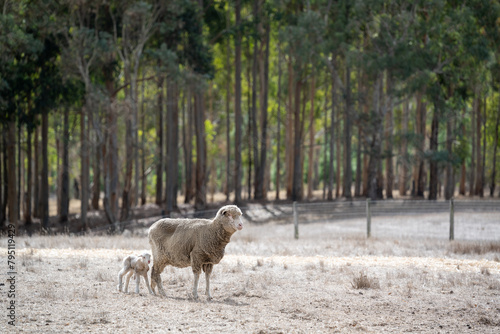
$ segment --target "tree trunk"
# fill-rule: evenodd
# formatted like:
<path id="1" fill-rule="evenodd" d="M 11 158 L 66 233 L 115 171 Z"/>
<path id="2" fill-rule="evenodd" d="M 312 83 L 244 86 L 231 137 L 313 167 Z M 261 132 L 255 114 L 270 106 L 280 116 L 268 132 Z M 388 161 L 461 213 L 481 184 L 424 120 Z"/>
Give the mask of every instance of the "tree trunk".
<path id="1" fill-rule="evenodd" d="M 401 155 L 399 186 L 399 192 L 400 196 L 406 196 L 407 189 L 408 167 L 408 142 L 407 138 L 408 132 L 409 110 L 409 103 L 407 99 L 403 104 L 402 126 L 401 135 Z"/>
<path id="2" fill-rule="evenodd" d="M 170 214 L 177 205 L 176 196 L 178 172 L 178 124 L 178 120 L 177 85 L 172 78 L 167 78 L 167 137 L 166 176 L 167 180 L 166 185 L 166 213 Z"/>
<path id="3" fill-rule="evenodd" d="M 459 194 L 465 196 L 466 192 L 466 176 L 467 178 L 466 169 L 466 160 L 465 158 L 462 162 L 461 167 L 461 172 L 459 190 Z M 461 136 L 465 138 L 466 137 L 466 133 L 465 122 L 464 123 L 466 111 L 466 107 L 464 106 L 462 113 L 461 135 Z"/>
<path id="4" fill-rule="evenodd" d="M 294 166 L 293 173 L 292 201 L 298 201 L 302 200 L 302 175 L 301 152 L 301 144 L 302 133 L 301 129 L 303 124 L 300 115 L 301 103 L 302 80 L 298 79 L 295 83 L 295 87 L 294 124 L 294 135 L 293 166 Z"/>
<path id="5" fill-rule="evenodd" d="M 481 111 L 482 107 L 481 98 L 480 94 L 477 98 L 476 121 L 476 162 L 477 166 L 475 178 L 476 179 L 475 184 L 476 188 L 475 189 L 475 195 L 482 197 L 484 197 L 484 190 L 482 176 L 483 172 L 482 171 L 483 168 L 482 163 L 481 144 L 482 134 L 481 135 L 482 115 Z"/>
<path id="6" fill-rule="evenodd" d="M 157 137 L 156 164 L 156 196 L 155 203 L 160 207 L 162 203 L 163 189 L 163 129 L 163 88 L 164 78 L 160 74 L 157 81 L 157 108 L 156 133 Z"/>
<path id="7" fill-rule="evenodd" d="M 484 108 L 482 120 L 483 134 L 482 160 L 481 162 L 482 166 L 482 169 L 480 177 L 481 179 L 481 186 L 479 195 L 482 199 L 484 196 L 484 188 L 486 181 L 485 177 L 486 165 L 486 160 L 485 162 L 486 156 L 486 126 L 487 110 L 486 93 L 483 98 L 483 104 Z"/>
<path id="8" fill-rule="evenodd" d="M 335 136 L 335 113 L 336 95 L 336 91 L 335 80 L 332 76 L 331 98 L 332 102 L 331 103 L 330 128 L 329 154 L 328 175 L 329 175 L 328 186 L 327 199 L 332 202 L 333 196 L 334 172 L 334 158 Z"/>
<path id="9" fill-rule="evenodd" d="M 226 43 L 226 108 L 226 186 L 225 190 L 226 196 L 226 202 L 230 202 L 231 184 L 231 176 L 233 172 L 231 169 L 231 152 L 230 129 L 231 122 L 230 119 L 230 111 L 231 89 L 231 63 L 230 59 L 231 55 L 231 50 L 230 37 L 228 36 Z M 226 29 L 229 29 L 230 23 L 230 13 L 229 8 L 226 14 Z"/>
<path id="10" fill-rule="evenodd" d="M 258 180 L 260 176 L 259 149 L 259 133 L 257 127 L 257 79 L 258 57 L 258 42 L 260 38 L 257 34 L 261 31 L 257 28 L 257 33 L 253 40 L 252 66 L 251 73 L 251 107 L 249 111 L 249 116 L 251 129 L 251 133 L 250 137 L 253 150 L 254 172 L 254 199 L 257 195 L 256 192 Z M 259 15 L 259 0 L 253 2 L 253 10 L 254 24 L 257 26 L 257 22 Z M 252 179 L 249 176 L 249 181 Z M 251 197 L 249 193 L 249 199 Z"/>
<path id="11" fill-rule="evenodd" d="M 267 193 L 265 185 L 265 181 L 267 154 L 267 139 L 268 117 L 268 92 L 269 70 L 269 58 L 270 36 L 270 23 L 266 22 L 265 27 L 265 31 L 263 43 L 265 48 L 264 55 L 261 59 L 261 90 L 260 94 L 261 104 L 261 125 L 260 148 L 260 153 L 259 166 L 256 170 L 257 173 L 256 178 L 257 179 L 255 191 L 255 199 L 262 200 L 267 197 Z"/>
<path id="12" fill-rule="evenodd" d="M 99 115 L 95 110 L 90 110 L 89 115 L 90 121 L 93 125 L 97 143 L 93 147 L 94 154 L 93 175 L 93 188 L 92 201 L 91 205 L 93 210 L 99 210 L 99 204 L 101 184 L 100 182 L 101 176 L 101 159 L 102 153 L 99 149 L 101 142 L 102 138 L 97 135 L 98 131 L 100 134 L 100 120 L 98 119 Z"/>
<path id="13" fill-rule="evenodd" d="M 241 23 L 240 13 L 241 9 L 240 0 L 236 0 L 235 5 L 235 17 L 236 19 L 235 24 L 238 29 L 237 30 L 235 40 L 235 83 L 234 81 L 235 89 L 235 158 L 234 174 L 235 200 L 235 204 L 240 204 L 242 200 L 241 194 L 242 188 L 241 184 L 242 178 L 242 161 L 241 157 L 242 143 L 242 121 L 241 98 L 241 42 L 242 40 L 240 27 Z"/>
<path id="14" fill-rule="evenodd" d="M 192 156 L 192 144 L 194 120 L 193 119 L 194 110 L 193 109 L 191 91 L 191 87 L 187 87 L 187 123 L 185 122 L 185 118 L 183 118 L 184 139 L 185 171 L 186 175 L 185 188 L 186 186 L 185 195 L 185 204 L 189 203 L 194 196 L 194 174 Z"/>
<path id="15" fill-rule="evenodd" d="M 39 126 L 35 126 L 34 141 L 34 150 L 35 148 L 34 157 L 34 171 L 32 177 L 33 182 L 34 186 L 34 197 L 33 201 L 34 205 L 33 216 L 37 218 L 41 217 L 40 191 L 40 184 L 41 186 L 40 177 L 40 170 L 41 150 L 39 138 Z M 38 117 L 36 115 L 34 120 L 35 124 L 38 120 Z M 79 198 L 79 194 L 75 195 Z"/>
<path id="16" fill-rule="evenodd" d="M 281 138 L 281 86 L 282 71 L 281 64 L 281 46 L 279 38 L 278 40 L 278 88 L 277 97 L 278 101 L 277 116 L 277 136 L 276 171 L 276 200 L 280 200 L 280 183 L 281 173 L 280 168 L 281 168 L 280 164 Z"/>
<path id="17" fill-rule="evenodd" d="M 251 199 L 252 186 L 253 158 L 253 137 L 252 133 L 253 123 L 252 114 L 253 116 L 252 107 L 252 87 L 251 68 L 250 64 L 247 68 L 247 99 L 248 121 L 247 135 L 248 153 L 248 165 L 247 169 L 248 173 L 247 182 L 247 200 Z M 247 45 L 247 59 L 250 59 L 250 47 L 248 42 Z"/>
<path id="18" fill-rule="evenodd" d="M 314 109 L 315 87 L 315 79 L 314 74 L 311 80 L 310 97 L 309 130 L 309 138 L 308 173 L 307 180 L 308 184 L 307 199 L 311 200 L 313 196 L 313 178 L 314 144 L 314 134 L 315 136 L 314 127 Z"/>
<path id="19" fill-rule="evenodd" d="M 26 154 L 27 158 L 26 176 L 27 190 L 24 196 L 24 220 L 27 228 L 32 222 L 32 207 L 31 203 L 32 195 L 32 139 L 32 131 L 29 125 L 27 131 L 27 150 Z M 1 193 L 1 185 L 0 187 L 0 195 Z M 1 194 L 0 196 L 0 204 L 1 202 Z M 0 180 L 1 178 L 1 171 L 0 173 Z M 0 221 L 1 224 L 1 218 Z"/>
<path id="20" fill-rule="evenodd" d="M 469 186 L 469 196 L 474 196 L 476 189 L 476 185 L 475 181 L 476 175 L 476 160 L 475 162 L 476 156 L 476 120 L 478 105 L 477 91 L 478 90 L 476 86 L 475 91 L 476 97 L 474 97 L 473 102 L 472 118 L 471 127 L 472 146 L 471 163 L 470 173 Z"/>
<path id="21" fill-rule="evenodd" d="M 124 184 L 122 192 L 122 204 L 120 217 L 120 221 L 126 221 L 129 219 L 131 200 L 132 175 L 133 171 L 134 153 L 132 148 L 133 144 L 133 131 L 132 112 L 129 108 L 125 113 L 125 122 L 126 126 L 125 135 L 125 144 L 126 150 L 125 163 L 125 167 Z M 129 80 L 130 75 L 125 74 L 126 80 Z M 125 98 L 130 101 L 130 93 L 128 93 L 128 97 Z"/>
<path id="22" fill-rule="evenodd" d="M 105 84 L 110 98 L 108 107 L 107 120 L 107 132 L 106 136 L 108 141 L 106 150 L 103 149 L 103 159 L 107 159 L 107 170 L 105 174 L 105 188 L 104 203 L 105 209 L 109 223 L 112 224 L 115 222 L 118 212 L 118 154 L 117 131 L 117 116 L 115 108 L 114 83 L 111 70 L 104 71 L 105 78 Z"/>
<path id="23" fill-rule="evenodd" d="M 323 114 L 324 120 L 323 118 L 324 130 L 323 128 L 324 133 L 323 154 L 323 189 L 322 200 L 326 200 L 327 196 L 327 187 L 329 175 L 328 174 L 328 151 L 329 147 L 328 142 L 329 144 L 328 129 L 328 118 L 329 96 L 329 85 L 330 81 L 328 77 L 326 77 L 325 97 L 325 101 Z"/>
<path id="24" fill-rule="evenodd" d="M 499 102 L 498 106 L 499 110 L 497 112 L 495 130 L 495 137 L 493 148 L 493 161 L 491 177 L 490 193 L 490 197 L 494 197 L 494 195 L 496 184 L 496 170 L 497 152 L 499 139 L 500 121 L 500 91 L 499 93 Z"/>
<path id="25" fill-rule="evenodd" d="M 23 186 L 23 174 L 22 165 L 24 165 L 20 162 L 24 161 L 22 152 L 22 148 L 21 144 L 22 140 L 22 126 L 20 125 L 21 126 L 17 126 L 17 146 L 16 144 L 17 150 L 17 156 L 18 154 L 17 161 L 18 161 L 17 168 L 17 203 L 18 219 L 21 219 L 20 215 L 22 203 L 21 195 L 23 192 L 24 187 Z"/>
<path id="26" fill-rule="evenodd" d="M 141 140 L 141 206 L 144 206 L 146 204 L 147 196 L 146 194 L 147 190 L 147 180 L 146 163 L 145 159 L 146 155 L 145 150 L 146 152 L 146 136 L 145 113 L 145 100 L 144 96 L 145 88 L 145 84 L 143 80 L 141 87 L 141 133 L 142 131 Z"/>
<path id="27" fill-rule="evenodd" d="M 69 108 L 67 105 L 64 109 L 63 124 L 63 143 L 62 162 L 61 185 L 61 205 L 60 203 L 61 210 L 59 220 L 62 224 L 68 221 L 69 209 L 69 148 Z M 28 193 L 30 193 L 30 187 L 28 184 Z M 28 166 L 30 170 L 30 163 Z"/>
<path id="28" fill-rule="evenodd" d="M 204 104 L 203 91 L 195 91 L 195 104 L 194 121 L 196 137 L 196 185 L 195 208 L 198 211 L 206 209 L 206 161 L 207 157 L 206 144 L 205 121 Z"/>
<path id="29" fill-rule="evenodd" d="M 48 112 L 46 111 L 42 113 L 42 167 L 41 184 L 42 204 L 43 202 L 42 211 L 42 225 L 43 229 L 47 230 L 49 222 L 49 196 L 48 173 Z"/>
<path id="30" fill-rule="evenodd" d="M 352 111 L 351 84 L 351 74 L 350 67 L 351 66 L 347 65 L 345 74 L 346 78 L 345 83 L 346 81 L 345 104 L 344 129 L 344 158 L 343 191 L 343 196 L 348 199 L 352 197 L 351 189 L 352 181 L 352 137 L 352 121 L 351 117 Z"/>
<path id="31" fill-rule="evenodd" d="M 18 208 L 16 189 L 16 132 L 15 134 L 16 126 L 15 118 L 12 114 L 8 123 L 7 138 L 7 145 L 8 177 L 8 196 L 8 213 L 9 222 L 15 226 L 17 232 L 18 217 L 18 213 L 17 206 Z"/>
<path id="32" fill-rule="evenodd" d="M 83 228 L 87 228 L 88 195 L 89 165 L 88 139 L 87 136 L 87 106 L 90 104 L 86 103 L 88 104 L 82 108 L 81 115 L 81 129 L 80 127 L 81 133 L 80 139 L 81 141 L 81 187 L 81 221 Z M 42 193 L 43 191 L 43 183 L 42 185 Z M 42 131 L 42 138 L 43 136 L 43 129 Z"/>
<path id="33" fill-rule="evenodd" d="M 357 142 L 356 159 L 356 173 L 355 188 L 354 197 L 360 197 L 361 195 L 362 171 L 362 166 L 361 168 L 362 163 L 361 146 L 362 148 L 361 139 L 362 134 L 361 127 L 358 126 L 358 138 Z"/>
<path id="34" fill-rule="evenodd" d="M 376 200 L 378 197 L 378 180 L 380 179 L 379 175 L 379 168 L 381 157 L 381 139 L 380 132 L 382 127 L 381 108 L 381 94 L 382 78 L 380 73 L 375 82 L 373 93 L 373 106 L 375 107 L 375 111 L 369 121 L 372 134 L 369 143 L 369 153 L 367 191 L 368 197 L 372 200 Z"/>
<path id="35" fill-rule="evenodd" d="M 416 157 L 416 161 L 414 173 L 414 182 L 413 186 L 412 195 L 416 197 L 424 197 L 425 181 L 425 163 L 423 158 L 425 142 L 426 114 L 426 109 L 425 105 L 422 100 L 423 96 L 423 92 L 418 92 L 416 97 L 417 101 L 416 130 L 417 138 L 416 151 L 417 149 Z"/>
<path id="36" fill-rule="evenodd" d="M 387 101 L 386 120 L 386 130 L 385 134 L 386 144 L 386 155 L 387 153 L 386 162 L 386 198 L 391 199 L 393 198 L 394 171 L 393 168 L 393 129 L 394 125 L 393 119 L 392 84 L 392 78 L 390 74 L 391 73 L 387 73 L 386 84 L 386 97 Z"/>
<path id="37" fill-rule="evenodd" d="M 429 200 L 436 200 L 438 192 L 438 163 L 435 156 L 438 150 L 439 123 L 439 112 L 440 114 L 438 103 L 434 103 L 434 108 L 432 122 L 431 126 L 430 149 L 432 155 L 430 159 L 430 168 L 429 191 Z"/>
<path id="38" fill-rule="evenodd" d="M 4 153 L 5 134 L 4 125 L 0 124 L 0 128 L 3 134 L 0 138 L 0 230 L 4 230 L 5 228 L 4 222 L 6 217 L 5 212 L 4 200 L 5 196 L 3 195 L 5 188 L 6 182 L 4 185 L 4 179 L 3 170 L 4 166 L 3 166 L 7 159 Z M 30 155 L 27 160 L 30 161 L 31 157 Z M 30 177 L 30 175 L 27 176 Z"/>
<path id="39" fill-rule="evenodd" d="M 291 199 L 293 190 L 293 177 L 294 173 L 293 152 L 293 94 L 290 92 L 293 92 L 293 76 L 294 76 L 292 63 L 289 58 L 288 67 L 288 106 L 286 116 L 285 146 L 285 153 L 286 167 L 285 171 L 286 179 L 286 189 L 287 199 Z"/>
<path id="40" fill-rule="evenodd" d="M 341 175 L 342 160 L 341 141 L 341 136 L 337 135 L 336 140 L 336 158 L 337 162 L 336 179 L 336 193 L 335 191 L 336 199 L 340 197 Z M 340 105 L 336 114 L 335 128 L 337 134 L 341 134 L 340 133 L 341 120 L 342 116 L 341 108 Z M 344 167 L 345 169 L 345 165 L 344 163 Z M 344 152 L 345 154 L 345 149 Z"/>
<path id="41" fill-rule="evenodd" d="M 0 176 L 3 180 L 3 186 L 2 190 L 3 194 L 2 202 L 0 203 L 1 207 L 1 211 L 3 215 L 2 222 L 8 219 L 7 214 L 7 207 L 9 203 L 8 199 L 9 193 L 8 184 L 9 186 L 9 165 L 8 140 L 9 130 L 8 130 L 10 123 L 5 124 L 3 124 L 3 128 L 2 143 L 3 168 L 3 172 Z"/>
<path id="42" fill-rule="evenodd" d="M 446 145 L 446 149 L 448 153 L 448 158 L 446 163 L 445 178 L 445 200 L 449 200 L 453 198 L 455 185 L 454 176 L 454 171 L 452 159 L 453 157 L 452 145 L 454 140 L 453 131 L 454 133 L 454 122 L 452 118 L 448 118 L 447 123 L 447 132 Z"/>

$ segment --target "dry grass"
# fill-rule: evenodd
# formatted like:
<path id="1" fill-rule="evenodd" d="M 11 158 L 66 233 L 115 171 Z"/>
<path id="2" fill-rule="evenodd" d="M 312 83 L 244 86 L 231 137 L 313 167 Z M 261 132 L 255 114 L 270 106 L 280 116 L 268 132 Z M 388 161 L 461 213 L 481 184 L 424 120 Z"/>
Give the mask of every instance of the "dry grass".
<path id="1" fill-rule="evenodd" d="M 161 275 L 168 298 L 149 296 L 141 279 L 141 295 L 116 292 L 117 276 L 124 256 L 149 249 L 147 238 L 136 236 L 92 236 L 18 237 L 16 241 L 21 246 L 16 252 L 26 268 L 17 286 L 18 298 L 27 306 L 19 314 L 18 327 L 25 332 L 115 333 L 136 331 L 139 327 L 141 332 L 246 333 L 289 333 L 382 332 L 387 333 L 416 332 L 465 332 L 496 333 L 500 322 L 496 301 L 500 290 L 500 263 L 495 261 L 496 249 L 483 243 L 481 254 L 473 252 L 454 252 L 455 244 L 476 244 L 427 239 L 367 239 L 361 235 L 342 236 L 331 231 L 331 224 L 310 224 L 301 228 L 301 239 L 293 240 L 293 227 L 280 224 L 257 225 L 247 224 L 243 230 L 235 234 L 221 263 L 215 266 L 211 282 L 213 300 L 209 303 L 204 294 L 204 275 L 200 278 L 198 303 L 190 297 L 193 281 L 192 269 L 167 267 Z"/>
<path id="2" fill-rule="evenodd" d="M 469 254 L 480 255 L 488 253 L 500 253 L 500 242 L 477 242 L 459 241 L 455 241 L 449 244 L 449 248 L 450 252 L 463 255 Z"/>
<path id="3" fill-rule="evenodd" d="M 372 288 L 376 289 L 380 288 L 380 286 L 378 282 L 378 280 L 368 277 L 368 275 L 364 272 L 360 272 L 359 275 L 354 276 L 351 282 L 351 286 L 355 289 L 372 289 Z"/>

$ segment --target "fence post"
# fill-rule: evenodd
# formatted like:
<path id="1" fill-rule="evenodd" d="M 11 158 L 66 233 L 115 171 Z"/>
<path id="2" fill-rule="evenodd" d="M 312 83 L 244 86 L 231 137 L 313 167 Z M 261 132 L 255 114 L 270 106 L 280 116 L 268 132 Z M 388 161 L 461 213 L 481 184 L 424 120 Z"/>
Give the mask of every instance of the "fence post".
<path id="1" fill-rule="evenodd" d="M 366 202 L 366 206 L 367 224 L 367 238 L 370 238 L 371 236 L 371 210 L 370 205 L 371 207 L 371 202 L 370 198 L 367 198 Z"/>
<path id="2" fill-rule="evenodd" d="M 293 204 L 293 213 L 294 225 L 294 229 L 295 233 L 294 234 L 295 239 L 299 239 L 298 221 L 298 215 L 296 205 L 296 201 L 294 201 Z"/>
<path id="3" fill-rule="evenodd" d="M 452 197 L 450 200 L 450 222 L 449 239 L 450 241 L 454 240 L 454 201 Z"/>

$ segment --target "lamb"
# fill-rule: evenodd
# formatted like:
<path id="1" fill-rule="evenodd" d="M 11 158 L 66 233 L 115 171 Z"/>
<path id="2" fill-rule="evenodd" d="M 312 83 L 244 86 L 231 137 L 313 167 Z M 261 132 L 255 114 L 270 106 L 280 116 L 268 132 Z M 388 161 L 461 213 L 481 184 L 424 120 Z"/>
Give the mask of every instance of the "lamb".
<path id="1" fill-rule="evenodd" d="M 136 288 L 135 292 L 139 294 L 140 277 L 143 276 L 149 291 L 151 294 L 153 293 L 149 284 L 147 273 L 149 270 L 149 266 L 151 255 L 147 252 L 137 256 L 131 255 L 126 257 L 123 261 L 123 266 L 118 276 L 119 283 L 117 287 L 118 291 L 122 292 L 122 279 L 125 274 L 126 276 L 124 293 L 128 293 L 128 287 L 131 276 L 134 274 L 134 278 L 136 281 Z"/>
<path id="2" fill-rule="evenodd" d="M 210 292 L 210 276 L 214 264 L 218 264 L 224 256 L 225 248 L 230 241 L 231 236 L 237 231 L 244 227 L 241 218 L 242 212 L 235 204 L 221 207 L 213 220 L 205 219 L 161 219 L 154 223 L 148 231 L 149 241 L 152 248 L 154 263 L 151 274 L 151 287 L 155 295 L 156 285 L 161 296 L 166 296 L 162 283 L 160 275 L 167 265 L 183 268 L 191 266 L 194 276 L 193 298 L 198 299 L 197 288 L 201 271 L 205 271 L 206 283 L 206 293 L 208 300 L 212 299 Z"/>

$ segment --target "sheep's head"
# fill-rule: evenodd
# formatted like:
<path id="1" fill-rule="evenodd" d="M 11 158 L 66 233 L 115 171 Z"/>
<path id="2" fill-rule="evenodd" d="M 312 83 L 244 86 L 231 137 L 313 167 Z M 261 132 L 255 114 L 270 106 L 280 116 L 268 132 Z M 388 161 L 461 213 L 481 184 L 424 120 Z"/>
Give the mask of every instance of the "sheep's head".
<path id="1" fill-rule="evenodd" d="M 243 228 L 243 223 L 241 219 L 242 212 L 237 206 L 233 205 L 228 205 L 221 208 L 218 212 L 216 218 L 221 221 L 224 228 L 227 232 L 233 233 Z"/>
<path id="2" fill-rule="evenodd" d="M 149 253 L 144 253 L 139 256 L 142 257 L 145 262 L 147 262 L 147 264 L 150 264 L 150 260 L 151 256 Z"/>

